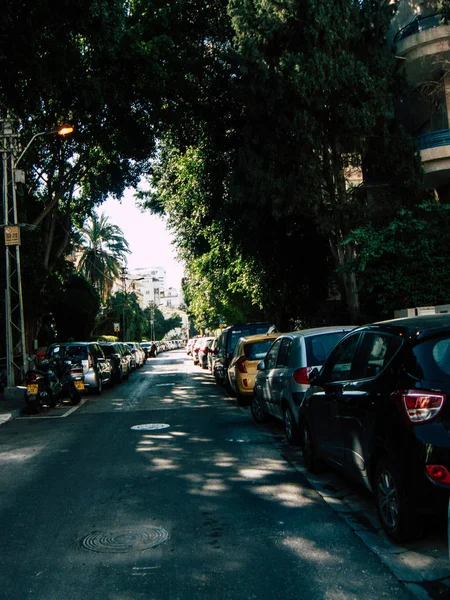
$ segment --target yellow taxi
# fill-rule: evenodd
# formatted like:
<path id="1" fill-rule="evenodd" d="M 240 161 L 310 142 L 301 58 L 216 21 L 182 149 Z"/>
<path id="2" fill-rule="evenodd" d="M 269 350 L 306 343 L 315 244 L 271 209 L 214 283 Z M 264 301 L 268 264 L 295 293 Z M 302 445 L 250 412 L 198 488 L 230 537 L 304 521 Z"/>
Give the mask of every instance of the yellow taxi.
<path id="1" fill-rule="evenodd" d="M 228 377 L 231 389 L 237 397 L 239 405 L 250 401 L 253 391 L 254 384 L 257 371 L 257 366 L 260 361 L 264 359 L 273 342 L 282 334 L 278 332 L 274 333 L 251 335 L 240 338 L 236 344 L 231 362 L 228 368 Z"/>

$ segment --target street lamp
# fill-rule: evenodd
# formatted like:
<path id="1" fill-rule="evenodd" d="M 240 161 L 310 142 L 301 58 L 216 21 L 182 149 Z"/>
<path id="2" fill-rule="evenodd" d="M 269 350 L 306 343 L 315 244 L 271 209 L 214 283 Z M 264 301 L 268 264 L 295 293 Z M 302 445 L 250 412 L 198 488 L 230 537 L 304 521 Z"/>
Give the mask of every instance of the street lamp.
<path id="1" fill-rule="evenodd" d="M 19 134 L 17 128 L 17 120 L 7 117 L 0 121 L 0 152 L 2 156 L 2 192 L 4 221 L 6 289 L 5 298 L 6 375 L 8 387 L 13 387 L 15 383 L 15 371 L 25 374 L 27 367 L 25 332 L 22 293 L 21 269 L 20 260 L 20 234 L 17 211 L 15 182 L 19 180 L 19 172 L 17 166 L 33 142 L 37 137 L 49 134 L 58 134 L 64 137 L 73 131 L 73 127 L 67 125 L 54 130 L 41 132 L 34 135 L 17 158 L 16 157 L 20 151 Z"/>

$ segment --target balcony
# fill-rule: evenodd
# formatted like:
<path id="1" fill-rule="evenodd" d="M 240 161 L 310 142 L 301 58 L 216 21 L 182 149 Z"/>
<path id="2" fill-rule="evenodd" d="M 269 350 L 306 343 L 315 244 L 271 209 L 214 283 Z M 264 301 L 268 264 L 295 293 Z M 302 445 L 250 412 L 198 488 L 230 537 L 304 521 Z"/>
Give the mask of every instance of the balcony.
<path id="1" fill-rule="evenodd" d="M 432 78 L 435 71 L 443 70 L 438 57 L 448 59 L 450 55 L 450 25 L 446 24 L 441 13 L 425 17 L 416 17 L 396 34 L 394 40 L 395 52 L 397 57 L 405 59 L 405 66 L 408 78 L 412 83 L 416 84 L 424 81 L 428 81 Z"/>
<path id="2" fill-rule="evenodd" d="M 417 138 L 424 174 L 425 185 L 429 188 L 437 188 L 450 184 L 450 128 L 437 131 L 432 131 L 422 135 Z"/>

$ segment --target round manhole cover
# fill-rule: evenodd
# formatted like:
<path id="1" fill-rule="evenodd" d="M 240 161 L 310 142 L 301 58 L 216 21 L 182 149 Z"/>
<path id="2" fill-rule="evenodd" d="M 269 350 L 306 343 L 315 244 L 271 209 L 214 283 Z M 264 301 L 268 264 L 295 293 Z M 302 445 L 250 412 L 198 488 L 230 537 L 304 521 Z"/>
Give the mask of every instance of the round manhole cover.
<path id="1" fill-rule="evenodd" d="M 83 538 L 81 542 L 82 547 L 88 550 L 101 553 L 125 553 L 135 551 L 141 551 L 153 548 L 165 542 L 169 539 L 169 535 L 167 531 L 161 527 L 153 526 L 132 528 L 112 530 L 107 532 L 95 531 Z"/>
<path id="2" fill-rule="evenodd" d="M 132 430 L 149 430 L 153 431 L 158 430 L 169 428 L 171 426 L 168 424 L 158 423 L 155 423 L 151 424 L 144 424 L 136 425 L 131 427 Z"/>

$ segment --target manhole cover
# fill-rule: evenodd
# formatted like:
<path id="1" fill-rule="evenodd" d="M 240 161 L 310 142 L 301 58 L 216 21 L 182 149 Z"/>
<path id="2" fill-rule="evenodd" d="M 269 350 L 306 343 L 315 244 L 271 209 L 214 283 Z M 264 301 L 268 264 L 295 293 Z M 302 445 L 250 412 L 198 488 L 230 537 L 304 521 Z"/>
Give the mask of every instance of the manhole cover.
<path id="1" fill-rule="evenodd" d="M 144 424 L 136 425 L 131 427 L 132 430 L 159 430 L 168 428 L 171 426 L 168 424 L 159 423 L 156 423 L 152 424 Z"/>
<path id="2" fill-rule="evenodd" d="M 101 553 L 125 553 L 135 551 L 141 551 L 153 548 L 165 542 L 169 539 L 169 534 L 165 529 L 155 526 L 149 526 L 142 528 L 132 528 L 112 530 L 107 532 L 95 531 L 83 538 L 81 542 L 82 547 L 88 550 Z"/>

